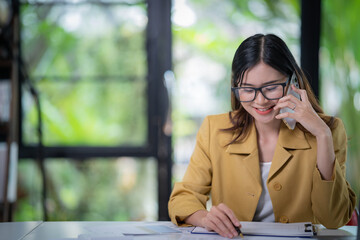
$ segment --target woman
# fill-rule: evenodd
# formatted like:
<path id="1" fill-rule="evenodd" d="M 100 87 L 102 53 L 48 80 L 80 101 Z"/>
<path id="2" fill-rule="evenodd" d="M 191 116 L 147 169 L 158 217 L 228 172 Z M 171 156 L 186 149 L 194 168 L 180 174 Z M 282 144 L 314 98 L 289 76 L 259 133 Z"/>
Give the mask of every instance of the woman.
<path id="1" fill-rule="evenodd" d="M 257 34 L 248 38 L 240 45 L 235 54 L 232 65 L 232 111 L 228 114 L 215 115 L 206 117 L 198 132 L 196 146 L 182 182 L 176 183 L 169 201 L 169 215 L 174 223 L 180 225 L 186 224 L 204 227 L 209 230 L 213 230 L 225 237 L 232 238 L 238 234 L 233 226 L 240 226 L 239 221 L 311 222 L 320 223 L 329 228 L 337 228 L 346 224 L 350 218 L 356 201 L 355 196 L 345 178 L 345 168 L 347 145 L 347 139 L 344 126 L 340 119 L 324 115 L 303 72 L 299 67 L 285 43 L 278 36 Z M 294 130 L 289 129 L 283 122 L 283 118 L 292 118 L 298 121 Z M 290 84 L 289 80 L 294 73 L 299 81 L 299 89 Z M 300 95 L 300 100 L 292 95 L 284 95 L 288 87 Z M 212 205 L 210 212 L 205 208 L 211 194 Z M 280 109 L 288 107 L 294 111 L 280 113 Z"/>

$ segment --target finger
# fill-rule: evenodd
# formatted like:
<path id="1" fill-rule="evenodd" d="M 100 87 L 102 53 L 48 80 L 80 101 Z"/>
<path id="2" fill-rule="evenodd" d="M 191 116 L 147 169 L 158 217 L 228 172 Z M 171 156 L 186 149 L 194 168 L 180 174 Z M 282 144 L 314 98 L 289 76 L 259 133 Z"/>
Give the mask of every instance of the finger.
<path id="1" fill-rule="evenodd" d="M 220 229 L 221 232 L 227 231 L 227 228 L 224 223 L 224 213 L 217 207 L 215 206 L 211 208 L 209 213 L 207 216 L 209 220 L 215 224 L 215 228 Z M 229 221 L 228 218 L 227 220 Z"/>
<path id="2" fill-rule="evenodd" d="M 274 110 L 285 108 L 288 107 L 286 108 L 292 109 L 296 108 L 298 105 L 295 103 L 291 101 L 288 101 L 284 102 L 279 102 L 275 105 Z M 300 104 L 299 102 L 298 104 Z"/>
<path id="3" fill-rule="evenodd" d="M 229 230 L 222 221 L 222 220 L 216 217 L 210 220 L 212 221 L 211 225 L 214 231 L 218 233 L 222 236 L 224 237 L 231 238 L 235 235 L 230 231 Z"/>
<path id="4" fill-rule="evenodd" d="M 239 223 L 239 221 L 236 217 L 233 211 L 228 207 L 224 204 L 220 204 L 219 206 L 220 210 L 221 208 L 225 214 L 230 220 L 233 225 L 237 226 L 241 225 Z"/>
<path id="5" fill-rule="evenodd" d="M 299 94 L 302 100 L 308 100 L 308 98 L 307 93 L 305 89 L 301 89 L 297 88 L 293 85 L 291 85 L 292 89 L 297 93 Z"/>
<path id="6" fill-rule="evenodd" d="M 226 232 L 227 232 L 228 236 L 229 236 L 233 237 L 238 235 L 233 222 L 226 216 L 224 215 L 222 215 L 221 220 L 224 225 L 224 227 L 227 228 L 223 231 Z M 237 224 L 239 225 L 238 222 Z M 236 224 L 236 221 L 235 222 Z"/>
<path id="7" fill-rule="evenodd" d="M 218 227 L 220 226 L 208 219 L 206 219 L 204 223 L 205 223 L 204 225 L 206 229 L 210 231 L 214 231 L 224 237 L 228 237 L 229 236 Z"/>
<path id="8" fill-rule="evenodd" d="M 220 204 L 218 207 L 223 213 L 224 214 L 220 216 L 224 224 L 227 228 L 232 234 L 233 236 L 237 236 L 238 234 L 235 228 L 235 225 L 237 228 L 240 224 L 239 221 L 236 217 L 233 211 L 228 207 L 224 204 Z"/>
<path id="9" fill-rule="evenodd" d="M 210 211 L 211 212 L 214 214 L 214 218 L 218 218 L 220 222 L 219 228 L 221 228 L 221 231 L 226 232 L 227 236 L 230 237 L 237 236 L 237 232 L 232 222 L 231 218 L 234 218 L 235 217 L 235 221 L 236 223 L 236 217 L 234 215 L 234 214 L 230 208 L 228 208 L 225 204 L 221 204 L 217 206 L 212 207 Z M 214 219 L 215 222 L 217 222 L 217 219 Z"/>
<path id="10" fill-rule="evenodd" d="M 221 229 L 220 227 L 219 229 L 219 225 L 209 219 L 207 219 L 205 220 L 205 224 L 204 224 L 206 229 L 210 231 L 214 231 L 223 236 L 225 235 L 226 236 Z"/>
<path id="11" fill-rule="evenodd" d="M 275 116 L 276 119 L 281 119 L 285 118 L 289 117 L 287 118 L 292 118 L 296 120 L 295 117 L 294 113 L 286 112 L 282 113 L 281 113 Z"/>
<path id="12" fill-rule="evenodd" d="M 282 102 L 291 101 L 297 104 L 301 102 L 302 101 L 293 95 L 291 94 L 289 95 L 287 95 L 280 99 L 279 100 L 278 102 Z"/>

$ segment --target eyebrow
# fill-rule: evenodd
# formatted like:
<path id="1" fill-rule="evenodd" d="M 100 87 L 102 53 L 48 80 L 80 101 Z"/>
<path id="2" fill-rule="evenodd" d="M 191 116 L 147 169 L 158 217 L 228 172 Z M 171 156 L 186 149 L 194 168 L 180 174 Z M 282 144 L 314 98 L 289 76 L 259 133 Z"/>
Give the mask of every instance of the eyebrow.
<path id="1" fill-rule="evenodd" d="M 279 80 L 274 80 L 264 83 L 266 84 L 264 84 L 260 86 L 264 86 L 272 84 L 281 82 L 283 79 L 277 79 Z M 252 86 L 252 87 L 256 85 L 254 85 L 249 83 L 242 83 L 241 86 Z"/>

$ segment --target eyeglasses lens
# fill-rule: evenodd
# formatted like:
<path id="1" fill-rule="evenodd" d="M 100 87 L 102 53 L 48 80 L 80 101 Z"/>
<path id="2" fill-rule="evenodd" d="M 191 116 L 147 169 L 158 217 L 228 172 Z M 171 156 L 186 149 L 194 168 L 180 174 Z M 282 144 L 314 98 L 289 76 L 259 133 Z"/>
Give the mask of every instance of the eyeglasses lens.
<path id="1" fill-rule="evenodd" d="M 273 100 L 283 97 L 283 86 L 279 84 L 273 84 L 275 85 L 271 85 L 265 86 L 259 89 L 266 99 Z M 239 101 L 243 101 L 244 102 L 248 101 L 252 101 L 256 98 L 256 93 L 258 90 L 253 88 L 247 87 L 240 87 L 242 88 L 238 88 L 234 91 Z"/>

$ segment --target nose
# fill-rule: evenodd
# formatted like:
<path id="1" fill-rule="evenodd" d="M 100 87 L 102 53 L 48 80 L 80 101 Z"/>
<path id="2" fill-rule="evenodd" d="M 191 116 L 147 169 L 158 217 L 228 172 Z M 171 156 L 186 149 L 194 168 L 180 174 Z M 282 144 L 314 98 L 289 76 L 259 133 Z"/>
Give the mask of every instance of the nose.
<path id="1" fill-rule="evenodd" d="M 256 104 L 262 105 L 262 104 L 267 102 L 268 100 L 266 99 L 261 91 L 259 91 L 255 94 L 257 94 L 254 101 Z"/>

